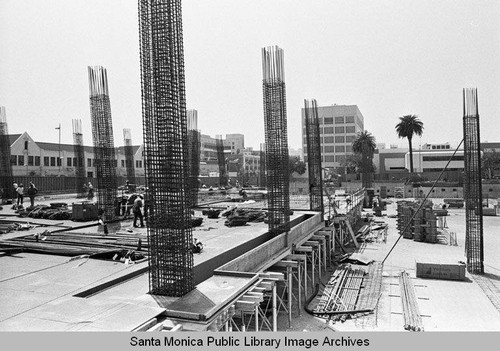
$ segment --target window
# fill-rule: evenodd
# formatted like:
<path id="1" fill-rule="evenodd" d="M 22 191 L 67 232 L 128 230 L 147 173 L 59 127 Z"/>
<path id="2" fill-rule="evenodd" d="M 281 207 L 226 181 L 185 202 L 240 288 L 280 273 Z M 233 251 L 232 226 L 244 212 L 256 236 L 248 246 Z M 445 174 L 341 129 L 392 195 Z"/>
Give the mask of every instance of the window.
<path id="1" fill-rule="evenodd" d="M 332 127 L 325 127 L 324 130 L 324 134 L 333 134 L 334 132 L 334 128 Z"/>
<path id="2" fill-rule="evenodd" d="M 24 149 L 27 150 L 28 150 L 28 146 L 29 142 L 27 139 L 24 143 Z"/>
<path id="3" fill-rule="evenodd" d="M 142 168 L 142 160 L 136 160 L 136 168 Z"/>
<path id="4" fill-rule="evenodd" d="M 352 152 L 352 145 L 347 145 L 346 147 L 345 145 L 346 152 L 350 152 L 348 153 Z"/>
<path id="5" fill-rule="evenodd" d="M 346 141 L 347 143 L 351 143 L 355 140 L 356 136 L 354 135 L 350 135 L 346 136 Z"/>
<path id="6" fill-rule="evenodd" d="M 335 143 L 344 143 L 345 141 L 345 137 L 343 136 L 335 136 Z"/>
<path id="7" fill-rule="evenodd" d="M 347 126 L 345 129 L 346 133 L 355 133 L 355 126 Z"/>
<path id="8" fill-rule="evenodd" d="M 342 116 L 340 117 L 335 117 L 335 124 L 343 124 L 344 122 L 344 117 Z"/>
<path id="9" fill-rule="evenodd" d="M 40 160 L 41 160 L 40 156 L 35 156 L 35 166 L 40 166 Z"/>
<path id="10" fill-rule="evenodd" d="M 44 166 L 49 166 L 50 164 L 50 160 L 49 162 L 50 158 L 48 156 L 44 156 Z"/>
<path id="11" fill-rule="evenodd" d="M 354 123 L 354 116 L 346 116 L 345 118 L 345 122 L 348 123 Z"/>
<path id="12" fill-rule="evenodd" d="M 448 161 L 450 158 L 450 156 L 423 156 L 423 161 Z M 464 160 L 464 156 L 462 155 L 460 156 L 454 156 L 450 159 L 453 161 L 462 161 Z"/>
<path id="13" fill-rule="evenodd" d="M 333 153 L 334 151 L 334 146 L 325 146 L 324 151 L 326 153 Z"/>
<path id="14" fill-rule="evenodd" d="M 345 152 L 345 146 L 335 146 L 335 152 Z"/>
<path id="15" fill-rule="evenodd" d="M 23 166 L 24 164 L 24 157 L 23 155 L 19 155 L 18 158 L 18 164 L 19 166 Z"/>
<path id="16" fill-rule="evenodd" d="M 118 160 L 116 159 L 112 160 L 114 161 L 113 164 L 114 167 L 116 168 L 118 164 Z"/>
<path id="17" fill-rule="evenodd" d="M 55 167 L 56 165 L 56 158 L 54 157 L 50 157 L 50 166 Z"/>
<path id="18" fill-rule="evenodd" d="M 77 158 L 75 156 L 73 159 L 73 165 L 74 167 L 78 167 L 79 166 L 77 162 Z"/>
<path id="19" fill-rule="evenodd" d="M 15 155 L 11 155 L 11 159 L 10 161 L 11 165 L 17 165 L 17 156 Z"/>
<path id="20" fill-rule="evenodd" d="M 443 188 L 440 190 L 443 192 L 447 191 Z"/>
<path id="21" fill-rule="evenodd" d="M 125 168 L 125 160 L 122 159 L 121 162 L 121 167 L 124 168 Z"/>
<path id="22" fill-rule="evenodd" d="M 67 166 L 70 167 L 72 166 L 72 158 L 69 158 L 68 156 L 67 161 Z"/>
<path id="23" fill-rule="evenodd" d="M 87 158 L 87 167 L 92 167 L 92 159 L 91 158 Z"/>
<path id="24" fill-rule="evenodd" d="M 344 162 L 345 160 L 345 155 L 338 155 L 336 156 L 335 157 L 336 161 L 340 163 Z"/>
<path id="25" fill-rule="evenodd" d="M 58 167 L 62 166 L 62 158 L 57 157 L 57 165 Z"/>
<path id="26" fill-rule="evenodd" d="M 324 119 L 324 123 L 322 124 L 333 124 L 333 117 L 326 117 Z"/>
<path id="27" fill-rule="evenodd" d="M 334 137 L 332 136 L 328 136 L 330 137 L 324 137 L 324 142 L 325 144 L 329 143 L 331 143 L 329 144 L 334 143 Z"/>
<path id="28" fill-rule="evenodd" d="M 325 156 L 325 162 L 335 162 L 334 156 L 333 155 L 331 156 Z"/>
<path id="29" fill-rule="evenodd" d="M 33 166 L 34 164 L 34 156 L 28 156 L 28 166 Z"/>
<path id="30" fill-rule="evenodd" d="M 335 127 L 335 133 L 338 134 L 344 133 L 345 129 L 344 127 Z"/>

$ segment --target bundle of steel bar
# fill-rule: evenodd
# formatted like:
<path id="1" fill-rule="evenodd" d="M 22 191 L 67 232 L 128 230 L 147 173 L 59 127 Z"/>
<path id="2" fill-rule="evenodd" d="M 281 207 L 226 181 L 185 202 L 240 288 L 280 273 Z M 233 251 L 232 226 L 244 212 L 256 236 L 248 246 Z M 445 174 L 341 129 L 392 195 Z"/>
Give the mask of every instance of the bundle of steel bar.
<path id="1" fill-rule="evenodd" d="M 198 203 L 199 175 L 200 163 L 200 158 L 201 140 L 200 133 L 197 129 L 197 110 L 187 110 L 188 144 L 189 175 L 189 187 L 190 193 L 189 202 L 190 200 L 189 206 L 192 207 L 196 206 Z"/>
<path id="2" fill-rule="evenodd" d="M 475 273 L 480 274 L 484 273 L 483 222 L 482 193 L 481 167 L 480 133 L 477 94 L 477 89 L 463 89 L 463 123 L 464 145 L 464 192 L 466 219 L 466 244 L 467 270 L 471 273 Z"/>
<path id="3" fill-rule="evenodd" d="M 116 198 L 117 187 L 115 151 L 113 137 L 113 133 L 107 75 L 106 69 L 101 66 L 88 67 L 88 69 L 92 133 L 94 145 L 94 152 L 96 165 L 97 193 L 99 211 L 106 222 L 115 219 L 115 215 L 114 202 Z"/>
<path id="4" fill-rule="evenodd" d="M 287 130 L 286 95 L 284 76 L 284 61 L 283 50 L 276 46 L 262 48 L 263 86 L 263 97 L 265 129 L 267 184 L 269 206 L 269 232 L 274 235 L 289 231 L 290 212 L 289 187 L 289 160 Z"/>
<path id="5" fill-rule="evenodd" d="M 73 165 L 75 169 L 76 183 L 76 189 L 77 197 L 84 197 L 86 194 L 86 190 L 85 186 L 86 181 L 85 166 L 85 158 L 83 142 L 82 128 L 82 124 L 81 119 L 73 119 L 72 122 L 73 132 L 74 148 L 75 160 Z"/>
<path id="6" fill-rule="evenodd" d="M 126 128 L 124 130 L 123 128 L 124 142 L 125 164 L 126 165 L 127 179 L 131 184 L 135 184 L 136 180 L 135 179 L 134 154 L 133 150 L 131 133 L 130 129 Z"/>
<path id="7" fill-rule="evenodd" d="M 11 164 L 11 144 L 9 138 L 8 131 L 8 127 L 6 117 L 6 111 L 4 106 L 0 106 L 0 199 L 11 199 L 14 197 L 12 165 Z"/>
<path id="8" fill-rule="evenodd" d="M 312 99 L 310 105 L 308 100 L 304 100 L 305 105 L 304 110 L 305 118 L 304 123 L 306 127 L 307 155 L 309 182 L 310 208 L 313 211 L 317 211 L 324 212 L 323 193 L 323 186 L 321 160 L 321 151 L 320 138 L 319 123 L 317 103 L 315 99 Z"/>
<path id="9" fill-rule="evenodd" d="M 225 156 L 224 151 L 224 147 L 223 140 L 221 135 L 217 135 L 216 138 L 216 146 L 218 162 L 219 172 L 219 186 L 222 187 L 226 187 L 227 185 L 226 164 Z"/>
<path id="10" fill-rule="evenodd" d="M 404 324 L 404 329 L 412 331 L 424 331 L 421 315 L 420 314 L 413 284 L 411 281 L 409 274 L 405 271 L 402 271 L 399 277 L 399 282 L 401 294 L 401 298 L 403 310 Z"/>
<path id="11" fill-rule="evenodd" d="M 146 184 L 151 201 L 148 225 L 149 253 L 149 272 L 150 292 L 154 294 L 173 296 L 181 296 L 194 289 L 193 266 L 191 215 L 188 190 L 189 174 L 187 147 L 187 125 L 181 5 L 181 0 L 139 0 L 139 25 L 143 119 L 143 128 Z"/>

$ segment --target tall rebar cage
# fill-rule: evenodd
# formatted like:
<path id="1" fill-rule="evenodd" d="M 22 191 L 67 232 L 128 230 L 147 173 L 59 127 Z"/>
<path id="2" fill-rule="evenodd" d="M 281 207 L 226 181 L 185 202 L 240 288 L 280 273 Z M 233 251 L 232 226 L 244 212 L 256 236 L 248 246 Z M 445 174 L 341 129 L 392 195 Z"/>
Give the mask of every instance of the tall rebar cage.
<path id="1" fill-rule="evenodd" d="M 109 94 L 107 76 L 107 70 L 101 66 L 88 66 L 91 120 L 92 124 L 92 134 L 94 146 L 94 154 L 96 166 L 98 210 L 103 220 L 108 221 L 115 219 L 115 204 L 117 192 L 116 162 Z"/>
<path id="2" fill-rule="evenodd" d="M 314 98 L 310 102 L 304 99 L 305 109 L 306 142 L 307 149 L 309 184 L 310 206 L 310 210 L 315 211 L 324 212 L 323 193 L 322 168 L 321 165 L 321 153 L 320 136 L 317 103 Z"/>
<path id="3" fill-rule="evenodd" d="M 266 149 L 265 143 L 261 143 L 260 146 L 260 151 L 259 168 L 260 172 L 259 173 L 259 186 L 262 187 L 266 187 L 266 160 L 265 147 Z"/>
<path id="4" fill-rule="evenodd" d="M 149 287 L 152 294 L 172 296 L 182 296 L 193 289 L 193 254 L 191 250 L 192 239 L 191 216 L 189 205 L 189 177 L 184 62 L 181 5 L 181 0 L 139 0 L 139 26 L 141 65 L 141 74 L 145 172 L 151 206 L 147 225 L 149 246 Z"/>
<path id="5" fill-rule="evenodd" d="M 82 123 L 81 119 L 73 119 L 72 122 L 73 134 L 74 148 L 74 152 L 76 163 L 74 164 L 76 180 L 76 189 L 77 197 L 84 197 L 86 193 L 85 185 L 86 181 L 85 166 L 85 160 L 83 139 L 82 128 Z"/>
<path id="6" fill-rule="evenodd" d="M 467 261 L 467 272 L 479 274 L 484 273 L 484 267 L 483 263 L 484 259 L 482 195 L 481 168 L 480 139 L 479 116 L 478 110 L 477 89 L 472 89 L 468 88 L 463 90 L 463 122 L 464 144 L 464 165 L 465 169 L 464 184 L 464 191 L 466 218 L 466 242 L 465 246 Z"/>
<path id="7" fill-rule="evenodd" d="M 189 204 L 190 207 L 195 207 L 198 202 L 199 176 L 200 164 L 200 160 L 201 140 L 200 133 L 197 129 L 197 110 L 187 110 L 188 143 L 189 187 L 190 191 Z"/>
<path id="8" fill-rule="evenodd" d="M 6 110 L 4 106 L 0 106 L 0 199 L 11 199 L 14 197 L 13 188 L 13 175 L 11 161 L 11 148 L 10 141 L 8 133 L 8 128 L 6 116 Z"/>
<path id="9" fill-rule="evenodd" d="M 131 184 L 135 184 L 136 181 L 135 178 L 134 155 L 132 143 L 131 130 L 127 128 L 123 129 L 124 143 L 125 163 L 126 167 L 127 179 Z"/>
<path id="10" fill-rule="evenodd" d="M 226 169 L 226 165 L 223 140 L 221 135 L 217 135 L 216 138 L 216 148 L 218 161 L 219 173 L 219 186 L 224 188 L 227 184 L 228 179 L 227 178 Z"/>
<path id="11" fill-rule="evenodd" d="M 289 161 L 287 133 L 286 94 L 284 75 L 284 61 L 283 50 L 277 46 L 262 48 L 263 86 L 263 101 L 265 126 L 266 160 L 269 220 L 269 232 L 274 235 L 289 231 L 290 221 L 289 176 Z"/>

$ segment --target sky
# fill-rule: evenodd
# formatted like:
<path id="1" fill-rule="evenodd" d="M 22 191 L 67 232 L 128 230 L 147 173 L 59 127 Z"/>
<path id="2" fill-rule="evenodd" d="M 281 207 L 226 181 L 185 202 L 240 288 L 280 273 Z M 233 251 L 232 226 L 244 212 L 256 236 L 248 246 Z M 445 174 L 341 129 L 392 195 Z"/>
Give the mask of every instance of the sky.
<path id="1" fill-rule="evenodd" d="M 203 135 L 240 133 L 245 135 L 245 145 L 258 149 L 264 138 L 261 48 L 276 44 L 284 50 L 289 147 L 301 148 L 301 111 L 305 99 L 316 99 L 319 106 L 356 104 L 364 117 L 365 129 L 374 135 L 378 143 L 406 145 L 406 140 L 398 139 L 394 129 L 400 115 L 417 114 L 424 124 L 424 135 L 413 144 L 449 142 L 456 146 L 462 138 L 462 88 L 473 87 L 478 89 L 481 141 L 500 141 L 498 122 L 500 106 L 500 1 L 496 0 L 247 0 L 183 0 L 183 21 L 187 108 L 198 110 L 198 127 Z M 0 106 L 5 106 L 10 134 L 28 132 L 36 141 L 57 142 L 60 122 L 62 143 L 73 143 L 72 119 L 82 119 L 84 144 L 92 145 L 87 66 L 101 65 L 107 68 L 115 146 L 123 146 L 123 128 L 131 128 L 133 145 L 142 143 L 142 123 L 137 0 L 0 0 Z"/>

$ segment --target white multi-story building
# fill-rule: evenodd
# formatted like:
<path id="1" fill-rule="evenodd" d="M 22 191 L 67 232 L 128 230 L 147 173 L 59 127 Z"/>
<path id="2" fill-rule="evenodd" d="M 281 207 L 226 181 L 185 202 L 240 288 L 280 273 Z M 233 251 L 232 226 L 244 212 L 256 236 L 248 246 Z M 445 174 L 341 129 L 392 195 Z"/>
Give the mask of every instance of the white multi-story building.
<path id="1" fill-rule="evenodd" d="M 352 143 L 358 133 L 364 131 L 364 118 L 357 105 L 333 105 L 329 106 L 318 106 L 318 115 L 319 121 L 322 164 L 322 168 L 337 168 L 342 167 L 343 161 L 348 154 L 352 154 Z M 305 109 L 302 108 L 302 146 L 305 161 L 307 162 L 307 145 L 305 119 Z"/>

